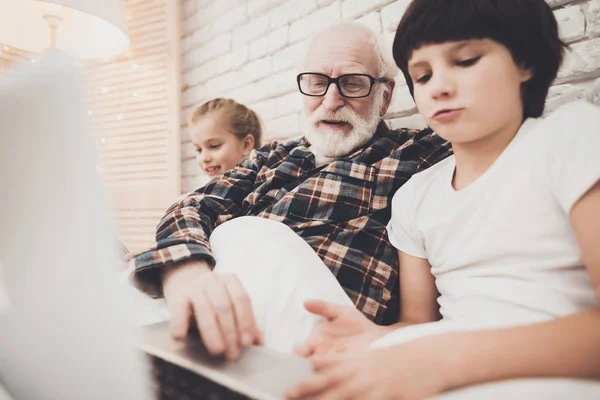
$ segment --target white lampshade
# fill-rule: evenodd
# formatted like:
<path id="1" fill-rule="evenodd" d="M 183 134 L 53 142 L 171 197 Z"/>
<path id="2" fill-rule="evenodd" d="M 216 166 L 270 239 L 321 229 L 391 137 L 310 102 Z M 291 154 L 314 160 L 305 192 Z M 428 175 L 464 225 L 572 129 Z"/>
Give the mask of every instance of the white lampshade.
<path id="1" fill-rule="evenodd" d="M 0 42 L 19 49 L 34 52 L 41 52 L 51 47 L 51 31 L 48 21 L 43 17 L 48 16 L 57 17 L 60 21 L 57 26 L 55 47 L 75 57 L 100 59 L 114 56 L 126 51 L 129 46 L 123 4 L 121 0 L 0 0 Z"/>

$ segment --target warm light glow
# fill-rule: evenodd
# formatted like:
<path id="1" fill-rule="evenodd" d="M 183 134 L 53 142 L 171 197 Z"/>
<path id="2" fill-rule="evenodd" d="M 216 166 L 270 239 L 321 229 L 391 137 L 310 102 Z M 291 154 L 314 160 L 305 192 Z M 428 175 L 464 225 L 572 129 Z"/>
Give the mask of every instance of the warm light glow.
<path id="1" fill-rule="evenodd" d="M 102 93 L 104 94 L 108 93 L 109 89 L 105 87 L 102 87 L 101 90 Z"/>
<path id="2" fill-rule="evenodd" d="M 123 6 L 123 0 L 0 0 L 3 9 L 0 15 L 0 36 L 2 43 L 28 52 L 39 53 L 45 52 L 49 48 L 55 48 L 74 57 L 81 58 L 101 59 L 121 54 L 127 50 L 129 43 Z"/>
<path id="3" fill-rule="evenodd" d="M 41 6 L 45 13 L 44 15 L 53 15 L 60 16 L 63 11 L 62 7 L 56 4 L 52 3 L 43 3 Z"/>

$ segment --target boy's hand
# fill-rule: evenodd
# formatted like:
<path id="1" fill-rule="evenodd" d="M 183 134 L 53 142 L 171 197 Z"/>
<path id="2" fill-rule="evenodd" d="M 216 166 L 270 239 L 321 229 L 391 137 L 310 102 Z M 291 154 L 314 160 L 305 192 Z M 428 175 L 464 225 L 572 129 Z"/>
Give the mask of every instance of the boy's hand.
<path id="1" fill-rule="evenodd" d="M 170 323 L 171 332 L 174 339 L 182 340 L 186 338 L 190 324 L 190 318 L 194 318 L 204 345 L 211 354 L 216 355 L 225 354 L 228 359 L 235 359 L 239 356 L 241 347 L 256 344 L 261 344 L 262 338 L 255 321 L 250 299 L 236 275 L 230 274 L 216 274 L 211 271 L 207 264 L 201 261 L 194 260 L 167 270 L 163 278 L 163 292 L 172 316 Z"/>
<path id="2" fill-rule="evenodd" d="M 307 397 L 314 399 L 388 399 L 419 400 L 438 394 L 451 388 L 447 382 L 448 370 L 451 366 L 446 363 L 443 354 L 438 353 L 439 346 L 433 345 L 431 340 L 418 340 L 405 344 L 386 348 L 370 349 L 333 357 L 315 357 L 311 360 L 315 371 L 313 376 L 287 391 L 287 399 L 297 399 Z"/>
<path id="3" fill-rule="evenodd" d="M 343 306 L 318 300 L 310 300 L 305 302 L 305 307 L 309 312 L 324 317 L 326 320 L 317 325 L 305 343 L 294 350 L 296 354 L 304 357 L 323 356 L 348 352 L 367 348 L 368 344 L 389 331 L 387 327 L 378 326 L 366 318 L 359 310 L 351 306 Z"/>

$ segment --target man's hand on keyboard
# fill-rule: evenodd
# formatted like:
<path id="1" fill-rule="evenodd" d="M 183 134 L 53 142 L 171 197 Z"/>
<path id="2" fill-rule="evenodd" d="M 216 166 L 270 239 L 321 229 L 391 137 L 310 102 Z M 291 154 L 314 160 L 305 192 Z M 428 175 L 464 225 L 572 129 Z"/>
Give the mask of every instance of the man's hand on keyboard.
<path id="1" fill-rule="evenodd" d="M 186 338 L 190 325 L 190 318 L 194 318 L 204 344 L 209 352 L 214 355 L 224 355 L 231 360 L 238 358 L 241 346 L 250 346 L 254 344 L 262 344 L 262 338 L 255 321 L 250 300 L 248 295 L 236 276 L 232 274 L 216 274 L 211 271 L 207 264 L 202 261 L 192 260 L 166 270 L 163 280 L 163 291 L 172 316 L 170 324 L 172 334 L 175 339 L 182 340 Z"/>

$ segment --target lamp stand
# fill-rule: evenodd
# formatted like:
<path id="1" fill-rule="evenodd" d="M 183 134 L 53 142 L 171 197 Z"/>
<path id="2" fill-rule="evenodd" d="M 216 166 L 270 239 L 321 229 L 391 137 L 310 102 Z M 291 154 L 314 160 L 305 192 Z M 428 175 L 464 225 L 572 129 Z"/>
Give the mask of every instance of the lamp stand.
<path id="1" fill-rule="evenodd" d="M 44 19 L 48 24 L 50 28 L 51 34 L 51 43 L 50 48 L 55 50 L 56 46 L 57 36 L 57 30 L 62 20 L 60 17 L 53 15 L 44 15 Z"/>

